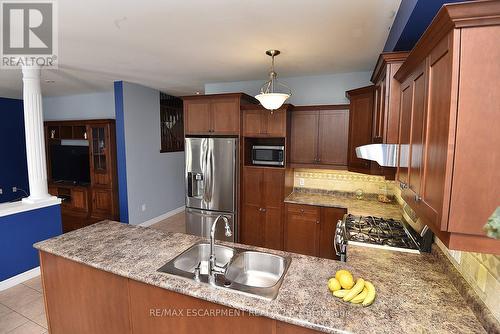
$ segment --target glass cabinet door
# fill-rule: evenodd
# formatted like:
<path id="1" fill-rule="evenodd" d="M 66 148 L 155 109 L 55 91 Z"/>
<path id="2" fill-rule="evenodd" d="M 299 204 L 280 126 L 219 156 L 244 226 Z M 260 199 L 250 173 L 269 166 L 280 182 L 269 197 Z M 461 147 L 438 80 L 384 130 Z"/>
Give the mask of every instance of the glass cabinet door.
<path id="1" fill-rule="evenodd" d="M 92 148 L 93 164 L 94 172 L 106 173 L 107 169 L 107 163 L 106 159 L 108 142 L 107 144 L 106 127 L 104 126 L 91 126 L 92 140 Z"/>

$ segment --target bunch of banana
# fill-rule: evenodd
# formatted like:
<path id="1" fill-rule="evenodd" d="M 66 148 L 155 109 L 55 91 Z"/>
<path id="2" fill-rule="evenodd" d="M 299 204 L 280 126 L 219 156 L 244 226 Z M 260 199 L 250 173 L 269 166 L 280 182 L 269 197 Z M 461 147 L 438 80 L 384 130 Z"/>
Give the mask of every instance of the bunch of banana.
<path id="1" fill-rule="evenodd" d="M 374 285 L 370 282 L 359 277 L 354 283 L 354 278 L 350 272 L 346 270 L 340 270 L 336 272 L 335 277 L 330 278 L 328 282 L 328 287 L 334 296 L 342 299 L 346 302 L 350 302 L 356 304 L 360 303 L 364 306 L 368 306 L 372 304 L 376 295 L 376 291 Z"/>

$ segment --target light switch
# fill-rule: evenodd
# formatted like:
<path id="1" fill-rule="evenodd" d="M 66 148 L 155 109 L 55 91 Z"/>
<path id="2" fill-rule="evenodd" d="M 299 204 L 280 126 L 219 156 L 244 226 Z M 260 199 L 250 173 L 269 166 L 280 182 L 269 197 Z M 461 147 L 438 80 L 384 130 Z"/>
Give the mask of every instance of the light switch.
<path id="1" fill-rule="evenodd" d="M 141 211 L 146 211 L 146 204 L 142 204 L 141 207 Z"/>
<path id="2" fill-rule="evenodd" d="M 304 186 L 305 185 L 305 181 L 304 178 L 299 178 L 299 186 Z"/>

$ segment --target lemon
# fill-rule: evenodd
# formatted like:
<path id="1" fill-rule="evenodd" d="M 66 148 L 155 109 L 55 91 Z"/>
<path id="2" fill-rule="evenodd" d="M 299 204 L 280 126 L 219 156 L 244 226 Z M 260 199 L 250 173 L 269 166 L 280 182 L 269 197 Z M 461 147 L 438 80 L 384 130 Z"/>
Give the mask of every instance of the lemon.
<path id="1" fill-rule="evenodd" d="M 352 275 L 349 271 L 345 270 L 339 270 L 338 272 L 337 270 L 335 277 L 338 281 L 343 289 L 347 289 L 347 290 L 351 289 L 354 285 L 354 280 Z"/>
<path id="2" fill-rule="evenodd" d="M 328 280 L 328 286 L 329 290 L 333 292 L 341 289 L 341 286 L 339 282 L 336 278 L 333 277 Z"/>

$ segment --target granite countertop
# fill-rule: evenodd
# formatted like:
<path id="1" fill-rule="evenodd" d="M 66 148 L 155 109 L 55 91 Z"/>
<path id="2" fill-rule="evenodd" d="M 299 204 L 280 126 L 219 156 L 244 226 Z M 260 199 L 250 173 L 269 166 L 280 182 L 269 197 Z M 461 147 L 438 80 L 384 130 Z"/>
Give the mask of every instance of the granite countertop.
<path id="1" fill-rule="evenodd" d="M 350 246 L 348 263 L 278 251 L 264 250 L 271 253 L 290 256 L 292 260 L 277 298 L 271 301 L 175 276 L 157 272 L 161 266 L 202 238 L 185 234 L 162 232 L 154 229 L 127 225 L 114 222 L 102 222 L 35 244 L 35 248 L 59 256 L 99 269 L 142 282 L 187 295 L 286 322 L 330 333 L 350 332 L 357 333 L 428 333 L 485 333 L 484 329 L 446 274 L 437 257 L 430 254 L 414 254 L 362 247 Z M 327 280 L 342 268 L 350 270 L 356 278 L 360 276 L 374 283 L 378 292 L 377 300 L 369 307 L 345 303 L 331 295 L 327 288 Z M 237 245 L 242 248 L 262 250 L 256 247 Z"/>
<path id="2" fill-rule="evenodd" d="M 385 203 L 379 202 L 372 194 L 365 195 L 363 199 L 357 199 L 352 193 L 348 193 L 329 191 L 324 191 L 299 189 L 295 189 L 289 196 L 285 198 L 285 203 L 302 204 L 329 207 L 346 208 L 349 213 L 354 215 L 369 216 L 374 216 L 384 218 L 391 218 L 397 220 L 402 220 L 402 214 L 400 206 L 397 202 Z"/>

